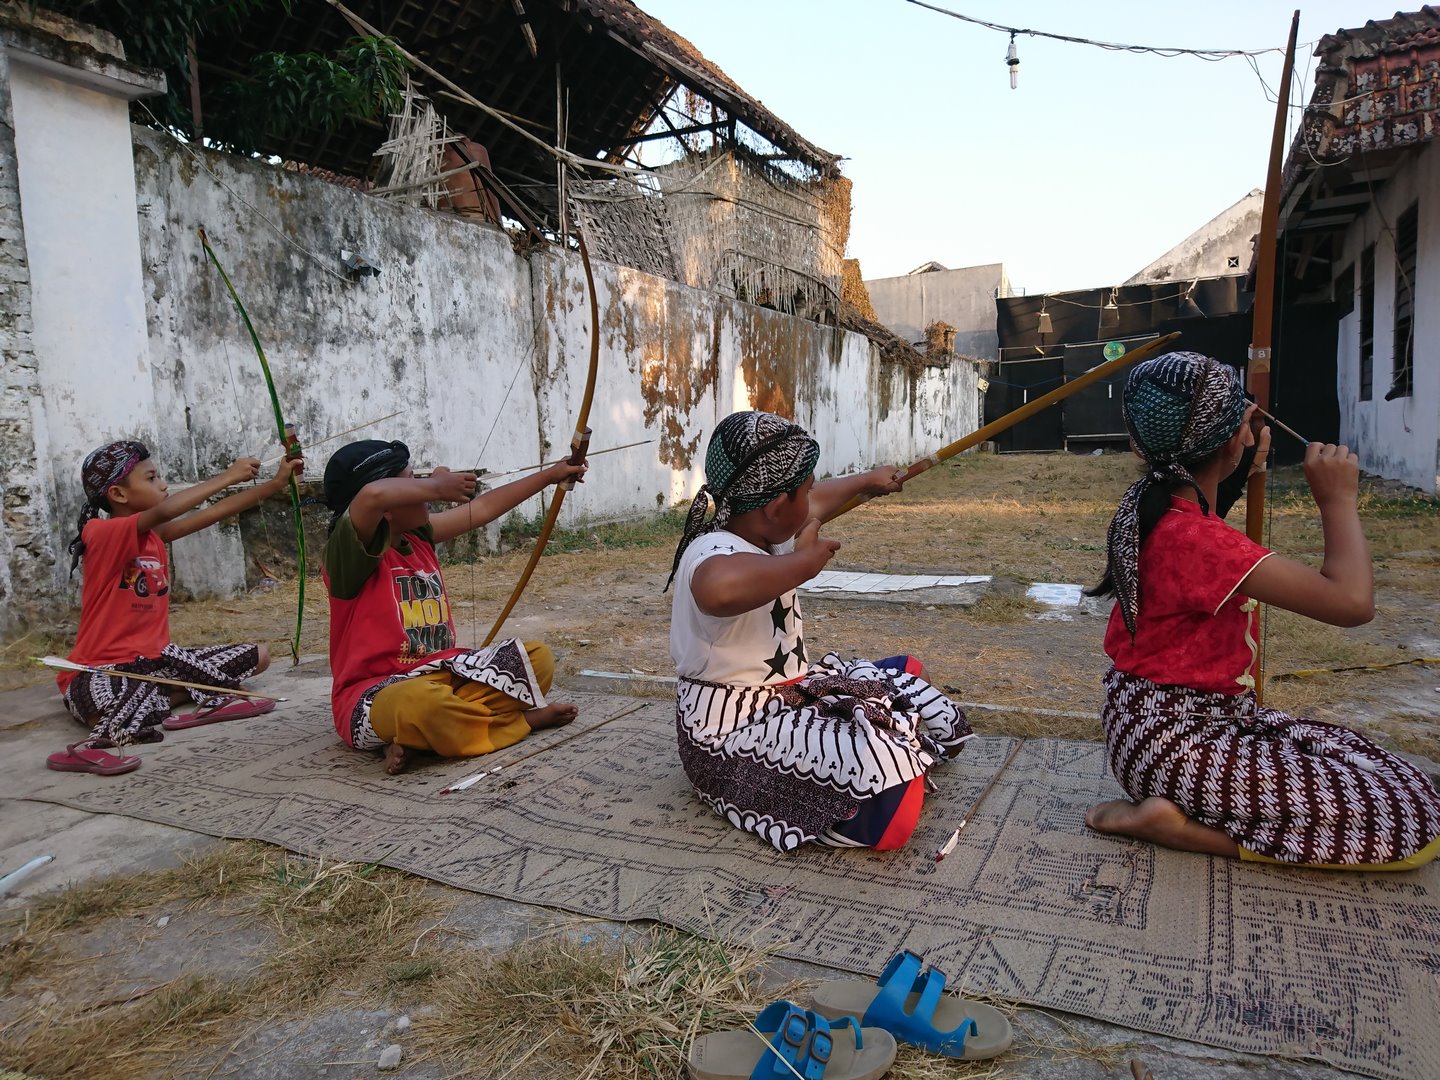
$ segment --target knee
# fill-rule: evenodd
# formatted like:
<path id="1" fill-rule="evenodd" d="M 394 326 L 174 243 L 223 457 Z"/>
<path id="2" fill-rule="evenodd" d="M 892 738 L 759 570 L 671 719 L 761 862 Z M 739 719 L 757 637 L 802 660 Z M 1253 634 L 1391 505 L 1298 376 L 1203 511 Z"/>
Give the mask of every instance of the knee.
<path id="1" fill-rule="evenodd" d="M 541 642 L 525 642 L 525 647 L 532 667 L 543 691 L 547 693 L 554 677 L 556 665 L 556 660 L 553 652 L 549 646 Z"/>
<path id="2" fill-rule="evenodd" d="M 257 650 L 257 656 L 254 674 L 258 674 L 264 671 L 270 666 L 271 658 L 269 650 L 267 645 L 261 643 L 256 646 Z"/>

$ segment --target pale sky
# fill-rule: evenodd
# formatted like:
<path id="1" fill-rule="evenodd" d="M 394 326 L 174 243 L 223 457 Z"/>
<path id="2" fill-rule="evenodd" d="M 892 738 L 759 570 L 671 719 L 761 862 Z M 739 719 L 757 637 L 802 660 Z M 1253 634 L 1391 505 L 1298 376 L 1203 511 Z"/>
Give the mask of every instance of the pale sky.
<path id="1" fill-rule="evenodd" d="M 636 0 L 640 7 L 689 40 L 751 94 L 813 143 L 847 158 L 842 171 L 854 182 L 851 251 L 867 278 L 900 275 L 931 259 L 953 268 L 1003 261 L 1016 293 L 1118 284 L 1264 182 L 1275 108 L 1246 60 L 1137 55 L 1024 36 L 1018 37 L 1019 89 L 1011 91 L 1006 63 L 1008 36 L 896 0 Z M 1085 5 L 1065 0 L 933 0 L 940 6 L 997 23 L 1128 44 L 1214 49 L 1283 48 L 1294 3 L 1274 0 L 1113 0 Z M 1314 80 L 1314 42 L 1324 34 L 1393 16 L 1397 0 L 1308 0 L 1302 10 L 1293 105 L 1308 103 Z M 1274 53 L 1256 59 L 1263 77 L 1274 88 L 1282 60 Z"/>

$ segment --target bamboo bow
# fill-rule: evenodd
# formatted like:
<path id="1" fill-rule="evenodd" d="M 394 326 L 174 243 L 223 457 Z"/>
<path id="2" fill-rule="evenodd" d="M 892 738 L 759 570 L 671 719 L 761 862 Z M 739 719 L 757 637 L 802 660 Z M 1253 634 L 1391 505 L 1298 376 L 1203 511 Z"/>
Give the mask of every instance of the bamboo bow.
<path id="1" fill-rule="evenodd" d="M 204 228 L 199 228 L 198 233 L 204 250 L 220 275 L 247 331 L 257 355 L 268 393 L 280 441 L 290 454 L 298 451 L 298 445 L 293 429 L 285 420 L 272 374 L 257 332 L 229 277 L 209 243 Z M 294 633 L 291 643 L 292 664 L 299 664 L 299 649 L 304 612 L 307 561 L 303 518 L 298 484 L 293 472 L 288 479 L 297 542 L 299 590 Z"/>
<path id="2" fill-rule="evenodd" d="M 1278 226 L 1282 171 L 1290 88 L 1294 68 L 1300 11 L 1293 14 L 1282 74 L 1277 91 L 1277 105 L 1262 210 L 1261 225 L 1256 251 L 1256 275 L 1251 344 L 1247 372 L 1247 389 L 1262 412 L 1270 409 L 1274 294 L 1278 253 Z M 1263 539 L 1267 470 L 1253 473 L 1248 479 L 1246 493 L 1246 535 L 1257 544 Z M 1258 612 L 1254 665 L 1251 672 L 1257 703 L 1263 699 L 1263 674 L 1264 611 L 1262 607 Z"/>
<path id="3" fill-rule="evenodd" d="M 590 313 L 590 353 L 587 380 L 571 443 L 570 464 L 577 465 L 584 461 L 589 447 L 591 432 L 588 422 L 597 377 L 599 354 L 599 321 L 598 300 L 592 268 L 583 236 L 577 231 L 576 235 L 588 290 Z M 537 566 L 556 523 L 566 493 L 573 488 L 575 481 L 573 477 L 557 485 L 548 511 L 528 561 L 508 600 L 482 643 L 482 647 L 491 643 L 517 603 Z"/>
<path id="4" fill-rule="evenodd" d="M 1099 380 L 1160 351 L 1181 336 L 1177 331 L 1144 343 L 1131 352 L 1093 368 L 1070 381 L 1010 412 L 970 434 L 911 464 L 899 478 L 903 484 L 933 467 L 999 434 L 1022 421 Z M 852 498 L 837 509 L 827 520 L 833 520 L 868 501 L 875 496 L 863 493 Z"/>

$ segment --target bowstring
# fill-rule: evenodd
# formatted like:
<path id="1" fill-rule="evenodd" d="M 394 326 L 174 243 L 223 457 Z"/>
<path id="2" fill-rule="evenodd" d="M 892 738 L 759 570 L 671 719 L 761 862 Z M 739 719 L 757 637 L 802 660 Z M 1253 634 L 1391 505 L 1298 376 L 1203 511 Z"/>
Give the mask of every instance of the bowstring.
<path id="1" fill-rule="evenodd" d="M 244 410 L 238 394 L 238 384 L 227 340 L 222 337 L 221 341 L 230 378 L 230 386 L 236 409 L 237 416 L 242 415 Z M 274 543 L 268 527 L 268 520 L 263 508 L 257 506 L 257 511 L 260 522 L 262 534 L 268 555 L 272 557 L 275 550 Z M 258 475 L 249 482 L 252 488 L 257 487 L 261 480 Z M 243 535 L 241 536 L 242 558 L 245 552 Z M 239 520 L 237 516 L 237 530 L 239 527 Z"/>
<path id="2" fill-rule="evenodd" d="M 478 473 L 480 463 L 504 413 L 506 405 L 520 374 L 528 364 L 532 365 L 537 348 L 536 335 L 532 333 L 530 342 L 516 367 L 485 437 L 470 470 Z M 472 641 L 478 640 L 478 596 L 477 592 L 478 542 L 473 538 L 475 528 L 473 502 L 480 495 L 479 490 L 467 505 L 467 530 L 472 538 L 472 553 L 469 559 L 469 597 L 471 604 Z"/>

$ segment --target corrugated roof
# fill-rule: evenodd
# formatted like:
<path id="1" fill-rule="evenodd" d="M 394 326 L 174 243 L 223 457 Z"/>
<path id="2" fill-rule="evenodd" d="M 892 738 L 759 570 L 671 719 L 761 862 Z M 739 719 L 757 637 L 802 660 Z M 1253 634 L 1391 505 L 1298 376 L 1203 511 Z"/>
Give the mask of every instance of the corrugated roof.
<path id="1" fill-rule="evenodd" d="M 557 65 L 568 102 L 567 149 L 584 158 L 606 153 L 643 133 L 677 84 L 688 87 L 822 176 L 836 174 L 839 157 L 810 143 L 738 86 L 688 42 L 626 0 L 346 0 L 353 11 L 479 99 L 502 111 L 546 142 L 556 141 Z M 289 14 L 253 18 L 237 34 L 198 42 L 201 89 L 245 71 L 254 55 L 265 52 L 333 51 L 354 34 L 343 16 L 323 0 L 291 0 Z M 553 208 L 555 162 L 547 153 L 481 111 L 442 96 L 435 100 L 453 127 L 486 146 L 497 174 L 527 197 Z M 366 175 L 374 149 L 385 139 L 385 126 L 373 122 L 268 141 L 261 151 L 350 175 Z M 424 86 L 433 95 L 441 87 Z"/>
<path id="2" fill-rule="evenodd" d="M 1289 238 L 1284 248 L 1292 295 L 1310 300 L 1328 299 L 1337 255 L 1336 238 L 1373 203 L 1377 193 L 1410 151 L 1440 136 L 1440 8 L 1429 6 L 1324 36 L 1317 45 L 1315 87 L 1287 156 L 1281 178 L 1281 229 Z"/>
<path id="3" fill-rule="evenodd" d="M 827 173 L 833 170 L 840 157 L 811 143 L 745 91 L 690 42 L 638 7 L 630 0 L 574 0 L 579 6 L 632 46 L 638 46 L 647 57 L 676 81 L 701 94 L 783 149 L 794 151 L 803 161 Z"/>

